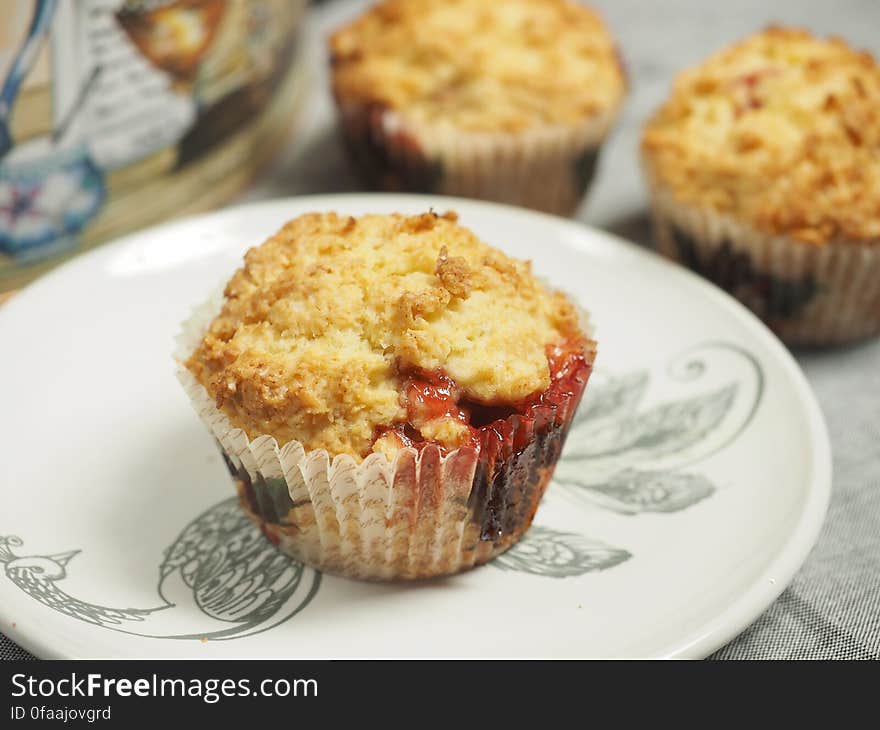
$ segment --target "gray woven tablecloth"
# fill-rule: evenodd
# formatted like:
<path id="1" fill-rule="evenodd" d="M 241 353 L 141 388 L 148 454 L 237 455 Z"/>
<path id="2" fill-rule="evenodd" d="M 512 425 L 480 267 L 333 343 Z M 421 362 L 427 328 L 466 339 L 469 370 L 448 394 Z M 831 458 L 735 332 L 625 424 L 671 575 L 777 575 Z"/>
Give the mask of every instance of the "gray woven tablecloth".
<path id="1" fill-rule="evenodd" d="M 750 628 L 713 656 L 725 659 L 766 658 L 880 658 L 880 340 L 845 349 L 795 353 L 818 397 L 830 430 L 834 463 L 833 493 L 828 516 L 816 547 L 785 592 Z M 756 0 L 707 3 L 700 0 L 594 0 L 618 36 L 630 72 L 631 94 L 621 123 L 605 150 L 589 202 L 581 213 L 581 219 L 647 245 L 651 244 L 636 156 L 639 125 L 667 92 L 674 72 L 705 57 L 708 53 L 771 22 L 804 25 L 820 33 L 838 33 L 856 45 L 880 53 L 880 2 L 873 0 L 838 1 Z M 275 170 L 242 198 L 248 200 L 301 194 L 352 191 L 358 188 L 349 173 L 332 128 L 332 116 L 321 43 L 329 29 L 367 4 L 359 0 L 334 0 L 312 11 L 307 41 L 313 60 L 312 92 L 297 133 Z M 0 659 L 28 658 L 28 654 L 0 634 Z"/>

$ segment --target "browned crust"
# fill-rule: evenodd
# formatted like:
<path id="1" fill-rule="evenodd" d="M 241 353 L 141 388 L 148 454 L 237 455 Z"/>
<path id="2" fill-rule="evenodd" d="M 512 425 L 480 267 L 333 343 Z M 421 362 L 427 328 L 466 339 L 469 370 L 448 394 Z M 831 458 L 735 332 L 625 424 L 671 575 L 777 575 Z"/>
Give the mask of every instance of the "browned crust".
<path id="1" fill-rule="evenodd" d="M 434 0 L 384 0 L 330 37 L 333 91 L 339 103 L 396 110 L 411 122 L 442 121 L 468 132 L 515 131 L 550 124 L 574 124 L 617 107 L 626 91 L 626 79 L 617 48 L 606 26 L 594 11 L 570 0 L 507 0 L 503 3 L 480 0 L 460 0 L 456 3 L 439 3 Z M 521 17 L 522 27 L 510 22 L 510 17 Z M 520 62 L 528 56 L 530 64 Z"/>
<path id="2" fill-rule="evenodd" d="M 370 452 L 377 428 L 407 420 L 402 395 L 403 371 L 443 369 L 472 401 L 501 405 L 515 403 L 548 387 L 550 375 L 545 346 L 581 338 L 577 311 L 562 294 L 543 289 L 526 263 L 507 258 L 456 223 L 455 214 L 414 216 L 364 216 L 358 219 L 330 214 L 310 214 L 290 222 L 264 244 L 248 252 L 244 265 L 227 284 L 223 308 L 184 364 L 225 415 L 252 439 L 265 433 L 281 444 L 296 440 L 308 450 L 325 449 L 332 455 L 346 453 L 360 459 Z"/>
<path id="3" fill-rule="evenodd" d="M 720 52 L 677 78 L 671 96 L 646 125 L 642 141 L 643 157 L 651 184 L 669 190 L 681 202 L 709 207 L 752 225 L 760 231 L 818 245 L 840 242 L 880 243 L 880 68 L 869 53 L 853 50 L 841 38 L 820 39 L 801 29 L 772 27 Z"/>

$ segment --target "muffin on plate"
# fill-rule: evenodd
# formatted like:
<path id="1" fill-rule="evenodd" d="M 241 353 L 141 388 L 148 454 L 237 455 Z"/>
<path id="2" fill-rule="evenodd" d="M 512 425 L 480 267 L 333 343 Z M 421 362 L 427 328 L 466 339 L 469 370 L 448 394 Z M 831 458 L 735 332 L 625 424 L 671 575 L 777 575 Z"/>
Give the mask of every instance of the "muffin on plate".
<path id="1" fill-rule="evenodd" d="M 853 340 L 880 333 L 880 68 L 869 54 L 852 50 L 842 39 L 820 39 L 803 30 L 772 27 L 710 57 L 704 64 L 680 75 L 668 100 L 646 125 L 642 142 L 643 163 L 650 189 L 657 242 L 660 250 L 714 281 L 748 305 L 790 344 L 822 345 Z"/>
<path id="2" fill-rule="evenodd" d="M 615 44 L 603 22 L 593 11 L 568 0 L 508 0 L 499 3 L 480 0 L 386 0 L 331 36 L 332 85 L 344 135 L 352 158 L 370 185 L 385 190 L 438 193 L 494 200 L 561 214 L 571 214 L 580 203 L 593 175 L 601 144 L 611 128 L 625 94 L 625 78 Z"/>
<path id="3" fill-rule="evenodd" d="M 340 216 L 330 213 L 301 215 L 246 255 L 244 265 L 227 284 L 222 301 L 209 303 L 183 327 L 178 374 L 195 407 L 217 439 L 238 487 L 243 508 L 284 552 L 321 570 L 367 579 L 409 579 L 452 573 L 486 562 L 515 543 L 528 528 L 552 474 L 573 415 L 591 372 L 596 345 L 584 332 L 578 309 L 563 295 L 542 287 L 526 264 L 493 249 L 457 223 L 454 214 Z"/>

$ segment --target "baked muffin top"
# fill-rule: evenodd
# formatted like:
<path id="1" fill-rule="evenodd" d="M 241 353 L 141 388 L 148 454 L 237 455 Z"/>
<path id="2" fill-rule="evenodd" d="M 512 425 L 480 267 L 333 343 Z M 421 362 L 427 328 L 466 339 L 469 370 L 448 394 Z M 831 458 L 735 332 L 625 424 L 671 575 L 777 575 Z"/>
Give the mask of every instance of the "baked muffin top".
<path id="1" fill-rule="evenodd" d="M 379 104 L 405 113 L 407 120 L 417 124 L 446 125 L 463 132 L 515 132 L 544 125 L 570 125 L 615 109 L 624 95 L 625 79 L 613 40 L 601 19 L 592 11 L 569 0 L 506 0 L 502 3 L 479 0 L 386 0 L 338 31 L 330 39 L 334 90 L 339 98 Z"/>
<path id="2" fill-rule="evenodd" d="M 417 216 L 369 215 L 358 218 L 312 213 L 291 221 L 264 243 L 246 253 L 244 265 L 226 285 L 224 306 L 185 365 L 216 400 L 218 407 L 251 438 L 266 433 L 281 443 L 296 439 L 306 448 L 362 457 L 374 450 L 388 453 L 404 445 L 405 439 L 380 437 L 393 426 L 406 424 L 409 435 L 453 448 L 468 442 L 472 407 L 496 408 L 524 403 L 551 386 L 550 360 L 564 350 L 581 356 L 593 346 L 579 329 L 577 311 L 562 294 L 544 289 L 531 273 L 530 264 L 507 257 L 458 224 L 454 214 L 437 215 L 432 212 Z"/>
<path id="3" fill-rule="evenodd" d="M 710 57 L 702 66 L 682 73 L 676 81 L 670 98 L 647 124 L 643 138 L 644 158 L 649 175 L 667 187 L 682 201 L 711 207 L 736 216 L 768 234 L 787 234 L 799 240 L 820 244 L 836 241 L 880 241 L 880 69 L 870 54 L 853 50 L 840 39 L 820 39 L 803 30 L 772 27 Z"/>

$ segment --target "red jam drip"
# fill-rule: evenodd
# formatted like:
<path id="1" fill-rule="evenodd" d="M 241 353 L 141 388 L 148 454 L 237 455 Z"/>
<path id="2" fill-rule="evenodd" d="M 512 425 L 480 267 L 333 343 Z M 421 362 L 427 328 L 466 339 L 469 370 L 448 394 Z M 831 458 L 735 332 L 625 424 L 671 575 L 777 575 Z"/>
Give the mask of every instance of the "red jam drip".
<path id="1" fill-rule="evenodd" d="M 407 414 L 410 423 L 423 422 L 443 417 L 450 417 L 468 425 L 470 415 L 466 409 L 459 406 L 459 390 L 456 383 L 448 376 L 441 372 L 420 372 L 407 378 L 404 389 L 406 402 Z"/>
<path id="2" fill-rule="evenodd" d="M 481 403 L 462 396 L 461 391 L 453 379 L 441 371 L 412 370 L 407 374 L 403 389 L 408 421 L 380 429 L 376 434 L 375 441 L 390 432 L 395 434 L 403 446 L 421 448 L 427 444 L 414 424 L 444 417 L 450 417 L 466 425 L 471 433 L 466 445 L 479 448 L 483 431 L 490 429 L 499 430 L 502 422 L 514 415 L 529 416 L 538 406 L 557 406 L 582 392 L 590 373 L 591 368 L 584 355 L 582 339 L 548 346 L 546 350 L 551 379 L 550 387 L 526 399 L 507 405 L 494 405 Z"/>
<path id="3" fill-rule="evenodd" d="M 525 401 L 527 406 L 544 405 L 558 405 L 564 400 L 582 391 L 590 372 L 590 367 L 583 352 L 582 341 L 573 342 L 567 341 L 558 345 L 548 345 L 546 350 L 551 376 L 551 384 L 546 390 L 533 396 Z"/>

